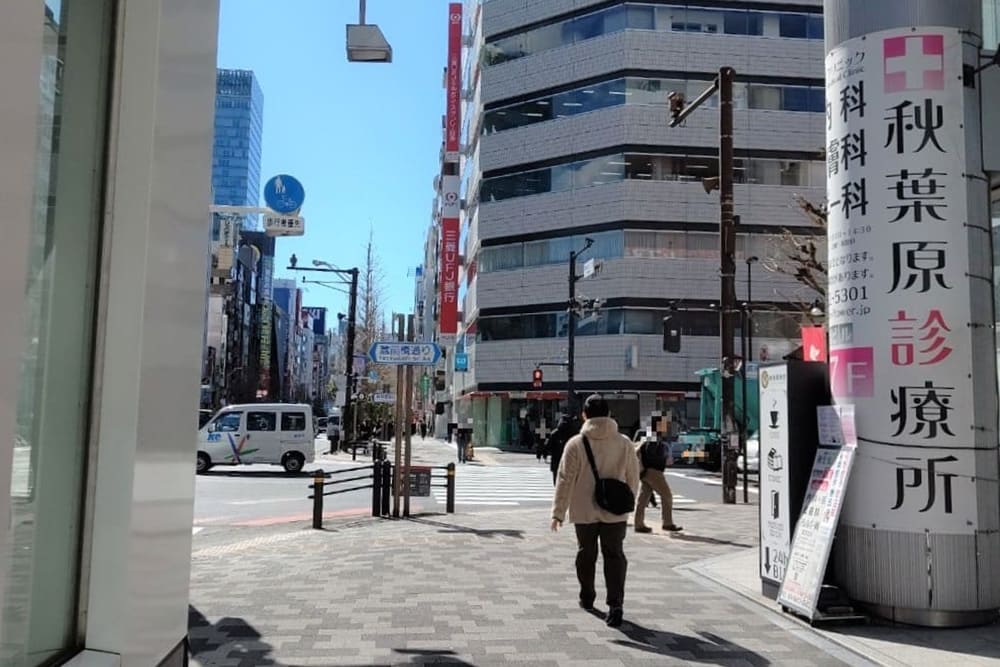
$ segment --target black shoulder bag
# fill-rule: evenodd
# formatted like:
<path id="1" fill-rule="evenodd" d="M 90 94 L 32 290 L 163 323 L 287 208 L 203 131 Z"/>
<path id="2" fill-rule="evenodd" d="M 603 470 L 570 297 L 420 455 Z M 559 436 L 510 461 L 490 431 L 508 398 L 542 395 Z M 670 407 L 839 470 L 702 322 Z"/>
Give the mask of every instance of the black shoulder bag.
<path id="1" fill-rule="evenodd" d="M 593 454 L 588 438 L 583 434 L 582 439 L 588 460 L 595 479 L 595 501 L 599 507 L 613 514 L 622 515 L 632 512 L 635 508 L 635 496 L 628 484 L 617 479 L 600 477 L 598 472 Z"/>

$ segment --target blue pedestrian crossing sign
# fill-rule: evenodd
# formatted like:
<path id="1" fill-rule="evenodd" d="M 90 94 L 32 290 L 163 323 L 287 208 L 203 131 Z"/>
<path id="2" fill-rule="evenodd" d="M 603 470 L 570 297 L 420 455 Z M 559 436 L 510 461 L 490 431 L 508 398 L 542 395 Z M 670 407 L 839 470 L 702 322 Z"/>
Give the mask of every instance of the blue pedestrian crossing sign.
<path id="1" fill-rule="evenodd" d="M 290 214 L 298 212 L 301 208 L 304 201 L 304 186 L 295 178 L 286 174 L 280 174 L 267 181 L 264 187 L 264 197 L 267 207 L 280 214 Z"/>
<path id="2" fill-rule="evenodd" d="M 468 354 L 464 352 L 459 352 L 454 355 L 455 361 L 455 366 L 454 370 L 457 372 L 464 372 L 468 371 Z"/>
<path id="3" fill-rule="evenodd" d="M 389 341 L 374 343 L 369 350 L 369 357 L 373 362 L 381 364 L 406 365 L 435 365 L 441 356 L 440 347 L 433 343 L 419 342 L 404 342 Z"/>

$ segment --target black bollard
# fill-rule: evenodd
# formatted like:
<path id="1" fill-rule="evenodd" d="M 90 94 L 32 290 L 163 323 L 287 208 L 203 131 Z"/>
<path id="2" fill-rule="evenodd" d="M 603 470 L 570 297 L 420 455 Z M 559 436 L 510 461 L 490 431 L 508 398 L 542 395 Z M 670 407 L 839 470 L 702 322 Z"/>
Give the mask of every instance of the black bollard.
<path id="1" fill-rule="evenodd" d="M 372 465 L 372 516 L 376 517 L 380 516 L 381 500 L 381 489 L 382 475 L 379 462 L 375 461 Z"/>
<path id="2" fill-rule="evenodd" d="M 390 513 L 390 501 L 392 482 L 392 464 L 387 460 L 383 460 L 381 465 L 382 477 L 382 501 L 381 512 L 382 516 L 388 516 Z"/>
<path id="3" fill-rule="evenodd" d="M 456 471 L 454 462 L 452 462 L 447 465 L 446 513 L 455 513 L 455 477 Z"/>
<path id="4" fill-rule="evenodd" d="M 323 501 L 324 483 L 325 479 L 323 470 L 316 470 L 314 474 L 312 489 L 313 489 L 313 529 L 322 529 L 323 507 Z"/>

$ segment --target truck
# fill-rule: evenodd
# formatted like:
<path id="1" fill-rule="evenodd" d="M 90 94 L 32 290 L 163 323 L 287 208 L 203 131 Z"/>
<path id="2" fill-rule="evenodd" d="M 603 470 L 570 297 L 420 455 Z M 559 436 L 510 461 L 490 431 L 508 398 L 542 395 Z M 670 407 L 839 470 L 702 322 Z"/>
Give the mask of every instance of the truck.
<path id="1" fill-rule="evenodd" d="M 692 458 L 699 461 L 701 465 L 711 470 L 721 470 L 722 456 L 721 432 L 722 428 L 722 378 L 719 368 L 706 368 L 696 372 L 700 379 L 699 423 L 697 428 L 688 429 L 678 435 L 678 441 L 682 446 L 684 458 Z M 747 439 L 755 438 L 758 430 L 759 394 L 757 364 L 749 364 L 746 381 L 747 391 Z M 734 417 L 738 425 L 743 423 L 743 380 L 738 375 L 734 380 Z"/>

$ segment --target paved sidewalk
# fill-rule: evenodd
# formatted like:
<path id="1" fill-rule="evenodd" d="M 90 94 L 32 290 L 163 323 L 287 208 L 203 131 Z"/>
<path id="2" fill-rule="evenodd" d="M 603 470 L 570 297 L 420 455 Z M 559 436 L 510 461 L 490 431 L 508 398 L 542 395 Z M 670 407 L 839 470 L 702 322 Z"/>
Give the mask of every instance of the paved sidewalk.
<path id="1" fill-rule="evenodd" d="M 943 665 L 1000 665 L 1000 628 L 998 624 L 962 629 L 931 629 L 874 622 L 868 625 L 815 627 L 814 632 L 855 652 L 863 654 L 878 664 L 890 667 L 927 667 Z M 745 550 L 701 561 L 687 568 L 696 576 L 709 579 L 777 614 L 782 614 L 779 604 L 761 594 L 757 574 L 759 566 L 757 551 Z M 805 627 L 804 621 L 797 624 Z"/>
<path id="2" fill-rule="evenodd" d="M 195 663 L 203 666 L 442 664 L 465 665 L 769 665 L 808 665 L 871 664 L 855 653 L 680 566 L 735 553 L 753 554 L 757 507 L 708 505 L 682 514 L 687 530 L 679 536 L 629 534 L 625 548 L 630 560 L 624 624 L 619 630 L 607 628 L 602 619 L 577 608 L 572 526 L 556 534 L 548 531 L 548 509 L 521 509 L 462 515 L 435 515 L 401 521 L 366 519 L 331 523 L 327 531 L 313 531 L 301 525 L 266 528 L 209 528 L 194 536 L 190 636 Z M 599 608 L 603 610 L 603 587 L 598 574 Z"/>

